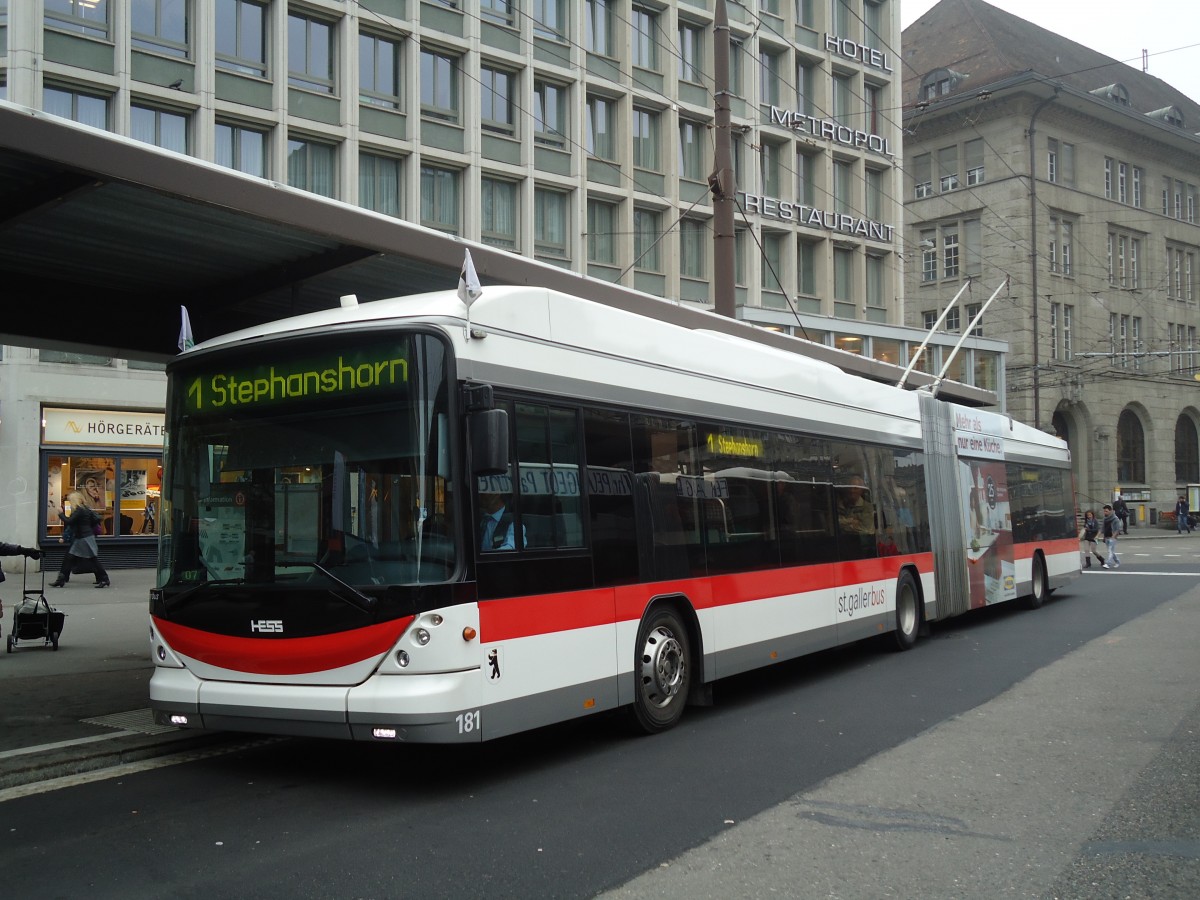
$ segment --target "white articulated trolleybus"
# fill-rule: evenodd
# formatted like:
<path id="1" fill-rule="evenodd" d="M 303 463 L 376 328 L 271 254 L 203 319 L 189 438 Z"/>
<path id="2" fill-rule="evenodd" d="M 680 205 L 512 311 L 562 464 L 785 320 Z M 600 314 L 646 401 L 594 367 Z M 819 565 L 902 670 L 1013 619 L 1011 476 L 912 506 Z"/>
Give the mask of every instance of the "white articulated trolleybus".
<path id="1" fill-rule="evenodd" d="M 1003 417 L 851 376 L 831 365 L 722 333 L 687 328 L 543 289 L 493 286 L 470 309 L 450 290 L 304 315 L 209 341 L 181 354 L 169 367 L 168 429 L 157 585 L 151 596 L 153 675 L 149 693 L 157 722 L 185 727 L 410 742 L 475 742 L 612 708 L 627 707 L 646 732 L 667 729 L 719 678 L 880 634 L 903 650 L 913 645 L 923 623 L 1020 597 L 1035 607 L 1080 569 L 1068 451 L 1063 441 Z"/>

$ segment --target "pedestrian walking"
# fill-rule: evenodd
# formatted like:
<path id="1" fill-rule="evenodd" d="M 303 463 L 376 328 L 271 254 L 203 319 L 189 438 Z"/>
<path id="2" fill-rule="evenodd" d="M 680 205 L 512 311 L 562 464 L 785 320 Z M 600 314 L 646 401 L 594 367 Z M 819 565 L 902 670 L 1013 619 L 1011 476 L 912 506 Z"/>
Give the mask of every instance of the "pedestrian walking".
<path id="1" fill-rule="evenodd" d="M 1093 555 L 1103 566 L 1106 561 L 1104 556 L 1100 554 L 1097 548 L 1097 539 L 1100 527 L 1100 523 L 1091 509 L 1084 513 L 1083 527 L 1080 538 L 1083 548 L 1083 563 L 1085 568 L 1091 568 Z"/>
<path id="2" fill-rule="evenodd" d="M 1102 533 L 1107 549 L 1107 555 L 1105 560 L 1102 564 L 1102 568 L 1109 569 L 1115 569 L 1120 567 L 1119 557 L 1117 553 L 1117 538 L 1121 531 L 1121 521 L 1116 515 L 1112 506 L 1106 504 L 1103 509 L 1104 517 L 1102 524 Z"/>
<path id="3" fill-rule="evenodd" d="M 1191 532 L 1189 505 L 1185 496 L 1181 494 L 1176 502 L 1175 512 L 1177 529 L 1177 533 L 1181 534 Z"/>
<path id="4" fill-rule="evenodd" d="M 1121 523 L 1121 530 L 1122 534 L 1128 534 L 1128 528 L 1129 510 L 1121 494 L 1118 494 L 1112 508 Z"/>
<path id="5" fill-rule="evenodd" d="M 110 586 L 109 577 L 100 559 L 98 547 L 94 536 L 101 523 L 100 517 L 88 506 L 82 493 L 75 491 L 68 495 L 67 504 L 60 508 L 59 515 L 64 524 L 64 540 L 71 539 L 56 579 L 50 587 L 61 588 L 68 582 L 71 574 L 76 571 L 83 572 L 92 571 L 96 578 L 94 588 L 106 588 Z M 69 504 L 70 512 L 65 509 Z"/>

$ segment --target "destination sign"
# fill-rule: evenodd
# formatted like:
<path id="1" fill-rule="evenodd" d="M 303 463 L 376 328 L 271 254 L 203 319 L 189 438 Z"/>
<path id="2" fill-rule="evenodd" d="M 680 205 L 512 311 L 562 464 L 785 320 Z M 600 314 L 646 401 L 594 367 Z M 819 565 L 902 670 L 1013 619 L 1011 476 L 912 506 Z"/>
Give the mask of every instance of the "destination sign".
<path id="1" fill-rule="evenodd" d="M 382 391 L 404 385 L 408 380 L 408 362 L 404 350 L 395 345 L 351 351 L 331 352 L 328 356 L 301 360 L 267 361 L 248 367 L 234 367 L 187 378 L 184 399 L 186 411 L 192 413 L 244 410 L 251 407 L 286 403 L 291 401 L 324 399 Z"/>

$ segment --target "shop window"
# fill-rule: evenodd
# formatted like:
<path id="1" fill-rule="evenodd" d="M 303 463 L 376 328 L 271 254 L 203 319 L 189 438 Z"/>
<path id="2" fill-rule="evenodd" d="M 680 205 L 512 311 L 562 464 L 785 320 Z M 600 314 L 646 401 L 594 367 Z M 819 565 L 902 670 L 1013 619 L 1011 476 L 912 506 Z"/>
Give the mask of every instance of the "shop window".
<path id="1" fill-rule="evenodd" d="M 72 493 L 77 491 L 102 520 L 103 537 L 157 535 L 161 480 L 161 459 L 157 457 L 109 457 L 52 455 L 47 457 L 46 471 L 46 535 L 52 539 L 61 538 L 63 526 L 58 514 L 61 507 Z"/>

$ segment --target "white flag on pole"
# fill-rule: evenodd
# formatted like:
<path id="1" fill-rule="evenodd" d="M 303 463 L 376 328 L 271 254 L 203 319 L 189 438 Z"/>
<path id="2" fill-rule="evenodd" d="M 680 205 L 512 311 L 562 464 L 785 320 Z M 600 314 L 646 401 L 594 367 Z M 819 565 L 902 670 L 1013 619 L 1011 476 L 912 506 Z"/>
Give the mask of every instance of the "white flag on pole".
<path id="1" fill-rule="evenodd" d="M 181 305 L 181 326 L 178 341 L 178 346 L 181 352 L 191 348 L 195 343 L 189 316 L 186 307 Z"/>
<path id="2" fill-rule="evenodd" d="M 469 309 L 472 303 L 482 295 L 482 289 L 468 248 L 465 252 L 464 264 L 460 274 L 458 289 L 458 296 Z"/>

